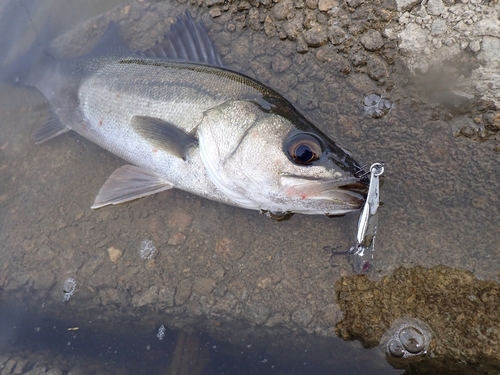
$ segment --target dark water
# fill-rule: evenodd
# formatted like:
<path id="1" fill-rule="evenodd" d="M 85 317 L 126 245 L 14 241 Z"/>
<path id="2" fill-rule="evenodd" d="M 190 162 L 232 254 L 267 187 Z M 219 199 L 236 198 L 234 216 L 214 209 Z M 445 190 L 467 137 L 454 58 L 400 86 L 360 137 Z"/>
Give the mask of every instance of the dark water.
<path id="1" fill-rule="evenodd" d="M 363 349 L 357 341 L 346 342 L 332 337 L 335 324 L 341 317 L 334 288 L 335 281 L 355 274 L 350 259 L 339 255 L 333 269 L 323 246 L 340 246 L 345 250 L 353 243 L 358 215 L 332 219 L 295 215 L 289 222 L 276 222 L 256 213 L 221 205 L 178 191 L 170 191 L 127 205 L 94 211 L 88 209 L 104 180 L 124 162 L 71 132 L 37 147 L 29 137 L 40 123 L 40 95 L 31 89 L 0 85 L 0 226 L 0 293 L 0 353 L 30 359 L 25 371 L 41 360 L 65 373 L 79 366 L 90 373 L 168 373 L 182 330 L 192 330 L 186 356 L 205 367 L 200 374 L 350 374 L 403 373 L 387 363 L 381 348 Z M 402 266 L 431 268 L 438 265 L 469 271 L 478 279 L 498 281 L 500 255 L 498 224 L 500 217 L 498 158 L 491 145 L 453 136 L 453 123 L 432 118 L 433 108 L 415 101 L 405 73 L 393 71 L 394 90 L 382 89 L 364 74 L 353 72 L 346 76 L 317 61 L 313 53 L 297 55 L 294 42 L 270 39 L 223 17 L 211 19 L 204 9 L 203 18 L 228 67 L 249 74 L 281 92 L 331 137 L 350 150 L 357 159 L 368 164 L 381 160 L 386 163 L 375 258 L 376 267 L 368 276 L 377 281 Z M 17 49 L 27 46 L 48 23 L 52 40 L 126 1 L 74 2 L 43 1 L 34 6 L 20 1 L 16 21 L 8 28 L 10 41 L 18 40 Z M 122 31 L 132 37 L 132 43 L 152 43 L 165 27 L 161 16 L 140 2 L 147 17 L 136 14 L 133 6 Z M 367 115 L 362 101 L 369 92 L 380 92 L 393 104 L 389 112 L 378 119 Z M 148 238 L 158 246 L 158 255 L 150 262 L 139 258 L 139 244 Z M 64 281 L 70 277 L 76 280 L 76 292 L 69 303 L 62 303 Z M 184 279 L 201 297 L 180 303 Z M 216 281 L 215 298 L 203 294 L 202 280 Z M 122 250 L 120 261 L 109 262 L 109 247 Z M 156 335 L 161 324 L 171 328 L 160 341 Z M 220 319 L 213 317 L 221 303 L 228 303 Z M 282 60 L 291 65 L 282 72 L 275 66 Z M 188 5 L 172 3 L 178 13 Z M 203 318 L 208 305 L 212 318 Z M 147 299 L 153 289 L 158 297 Z M 236 296 L 232 306 L 228 295 Z"/>

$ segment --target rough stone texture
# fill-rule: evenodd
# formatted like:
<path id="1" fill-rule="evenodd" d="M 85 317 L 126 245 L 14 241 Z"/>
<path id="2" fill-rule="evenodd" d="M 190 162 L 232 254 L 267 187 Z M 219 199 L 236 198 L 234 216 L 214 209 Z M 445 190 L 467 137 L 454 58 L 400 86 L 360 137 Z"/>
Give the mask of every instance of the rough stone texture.
<path id="1" fill-rule="evenodd" d="M 441 0 L 429 0 L 425 6 L 421 6 L 417 11 L 408 12 L 402 3 L 398 2 L 399 18 L 399 26 L 386 31 L 386 34 L 398 39 L 400 49 L 404 57 L 405 64 L 416 75 L 425 74 L 436 69 L 440 69 L 445 63 L 463 59 L 463 54 L 472 53 L 477 62 L 477 66 L 470 72 L 465 73 L 465 79 L 450 85 L 450 89 L 460 89 L 468 94 L 476 96 L 486 100 L 492 100 L 498 108 L 500 104 L 500 93 L 496 88 L 500 86 L 500 77 L 498 73 L 500 36 L 500 25 L 498 21 L 500 10 L 498 3 L 472 1 L 468 2 L 445 3 Z"/>
<path id="2" fill-rule="evenodd" d="M 305 31 L 303 35 L 305 40 L 309 47 L 318 47 L 323 45 L 327 43 L 328 39 L 327 31 L 326 30 L 324 26 L 318 25 L 317 25 L 308 30 Z"/>
<path id="3" fill-rule="evenodd" d="M 342 338 L 359 340 L 367 347 L 377 346 L 382 336 L 397 317 L 409 316 L 420 319 L 430 327 L 433 333 L 432 352 L 451 361 L 459 361 L 462 357 L 500 365 L 500 316 L 498 312 L 500 308 L 500 288 L 498 283 L 487 281 L 478 281 L 470 273 L 445 267 L 438 267 L 427 270 L 418 267 L 411 269 L 398 269 L 392 275 L 377 282 L 371 281 L 364 276 L 340 279 L 337 283 L 338 297 L 344 317 L 336 326 L 337 334 Z"/>
<path id="4" fill-rule="evenodd" d="M 360 43 L 364 46 L 366 50 L 371 51 L 376 51 L 380 49 L 384 45 L 384 41 L 382 37 L 382 36 L 378 30 L 370 29 L 365 33 L 365 34 L 361 36 Z"/>
<path id="5" fill-rule="evenodd" d="M 396 0 L 397 7 L 398 11 L 403 12 L 408 11 L 414 8 L 414 7 L 422 2 L 422 0 Z"/>

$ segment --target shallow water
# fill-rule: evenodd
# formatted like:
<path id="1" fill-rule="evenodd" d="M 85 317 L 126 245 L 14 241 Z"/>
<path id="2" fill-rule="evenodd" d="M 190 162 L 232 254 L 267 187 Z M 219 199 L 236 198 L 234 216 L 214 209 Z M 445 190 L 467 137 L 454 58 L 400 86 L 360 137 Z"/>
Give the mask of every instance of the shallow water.
<path id="1" fill-rule="evenodd" d="M 197 346 L 208 347 L 211 360 L 204 373 L 354 373 L 402 373 L 385 362 L 382 349 L 362 349 L 359 343 L 332 338 L 335 325 L 342 317 L 333 285 L 342 277 L 354 275 L 351 259 L 339 255 L 331 268 L 325 246 L 339 246 L 346 250 L 354 243 L 357 215 L 335 218 L 296 215 L 286 222 L 275 222 L 258 213 L 221 205 L 180 191 L 169 191 L 128 204 L 91 211 L 89 207 L 104 180 L 124 162 L 74 133 L 67 133 L 36 147 L 29 135 L 40 125 L 40 95 L 32 90 L 1 84 L 0 89 L 0 209 L 0 284 L 3 302 L 10 301 L 0 320 L 7 323 L 0 341 L 0 354 L 47 350 L 46 359 L 60 354 L 67 362 L 76 355 L 111 373 L 133 369 L 141 373 L 163 372 L 171 361 L 177 336 L 169 331 L 164 342 L 155 337 L 162 323 L 174 329 L 202 329 L 217 338 L 202 337 Z M 396 86 L 389 92 L 361 73 L 340 74 L 335 66 L 317 60 L 313 53 L 296 54 L 294 42 L 271 39 L 231 21 L 226 15 L 212 19 L 204 9 L 202 17 L 228 68 L 243 72 L 277 89 L 336 141 L 351 151 L 356 159 L 367 164 L 380 161 L 386 162 L 375 255 L 375 268 L 367 276 L 376 281 L 400 268 L 445 266 L 472 272 L 476 278 L 498 282 L 500 254 L 498 224 L 500 217 L 498 158 L 491 145 L 453 136 L 453 123 L 435 119 L 433 108 L 416 100 L 413 88 L 402 84 L 409 78 L 397 69 L 391 76 Z M 50 18 L 52 39 L 123 2 L 109 1 L 93 4 L 44 2 L 31 20 L 38 31 Z M 155 23 L 162 15 L 141 1 L 144 16 L 129 16 L 136 30 L 124 23 L 123 34 L 134 34 L 132 43 L 151 43 L 164 25 Z M 366 93 L 379 92 L 393 104 L 387 115 L 373 119 L 363 107 Z M 159 249 L 150 261 L 140 258 L 140 243 L 148 239 Z M 63 282 L 70 277 L 76 280 L 75 295 L 64 305 Z M 119 249 L 118 260 L 112 262 L 109 248 Z M 174 4 L 179 13 L 187 6 Z M 83 327 L 77 331 L 67 331 L 72 327 Z"/>

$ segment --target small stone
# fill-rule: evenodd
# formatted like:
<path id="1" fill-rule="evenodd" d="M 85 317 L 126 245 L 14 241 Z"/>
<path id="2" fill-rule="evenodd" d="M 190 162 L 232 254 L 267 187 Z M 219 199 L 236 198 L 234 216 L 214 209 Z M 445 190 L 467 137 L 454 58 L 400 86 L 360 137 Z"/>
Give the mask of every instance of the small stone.
<path id="1" fill-rule="evenodd" d="M 480 43 L 480 42 L 476 40 L 469 43 L 469 49 L 474 53 L 475 53 L 479 52 L 481 48 Z"/>
<path id="2" fill-rule="evenodd" d="M 318 4 L 318 0 L 306 0 L 306 5 L 309 9 L 314 10 L 315 10 Z"/>
<path id="3" fill-rule="evenodd" d="M 136 307 L 147 306 L 145 305 L 150 305 L 156 302 L 158 297 L 158 286 L 154 285 L 148 288 L 148 290 L 143 292 L 139 294 L 134 295 L 132 298 L 132 305 Z"/>
<path id="4" fill-rule="evenodd" d="M 328 42 L 328 38 L 326 30 L 322 25 L 317 25 L 308 30 L 303 33 L 304 37 L 305 40 L 308 46 L 313 47 L 318 47 L 323 45 L 327 43 Z"/>
<path id="5" fill-rule="evenodd" d="M 344 42 L 347 38 L 346 32 L 341 27 L 335 26 L 332 26 L 328 27 L 328 37 L 333 45 L 339 45 Z"/>
<path id="6" fill-rule="evenodd" d="M 209 7 L 216 5 L 222 5 L 224 4 L 224 0 L 206 0 L 206 5 Z"/>
<path id="7" fill-rule="evenodd" d="M 409 11 L 415 7 L 416 5 L 420 4 L 422 0 L 396 0 L 397 10 L 401 12 Z"/>
<path id="8" fill-rule="evenodd" d="M 365 48 L 366 50 L 371 51 L 376 51 L 380 49 L 384 45 L 384 41 L 382 36 L 380 32 L 378 30 L 370 29 L 362 36 L 360 41 L 361 43 Z"/>
<path id="9" fill-rule="evenodd" d="M 170 307 L 174 306 L 174 303 L 175 289 L 163 287 L 159 290 L 158 297 L 158 302 L 163 303 L 168 307 Z"/>
<path id="10" fill-rule="evenodd" d="M 177 288 L 174 299 L 175 303 L 177 306 L 181 305 L 187 302 L 191 294 L 191 283 L 187 280 L 181 281 Z"/>
<path id="11" fill-rule="evenodd" d="M 292 40 L 296 40 L 302 31 L 303 29 L 302 23 L 303 21 L 301 17 L 297 16 L 292 19 L 284 22 L 282 25 L 284 31 L 287 35 L 288 39 Z"/>
<path id="12" fill-rule="evenodd" d="M 168 242 L 168 245 L 174 245 L 174 246 L 182 244 L 185 241 L 186 237 L 185 235 L 180 232 L 176 232 L 169 236 Z"/>
<path id="13" fill-rule="evenodd" d="M 333 8 L 336 1 L 334 0 L 319 0 L 318 7 L 318 8 L 320 11 L 325 12 Z"/>
<path id="14" fill-rule="evenodd" d="M 312 319 L 313 316 L 309 309 L 305 308 L 305 309 L 298 310 L 292 313 L 292 321 L 295 323 L 304 327 L 308 325 Z"/>
<path id="15" fill-rule="evenodd" d="M 297 39 L 297 45 L 296 49 L 298 53 L 307 53 L 309 49 L 307 44 L 304 38 L 300 35 Z"/>
<path id="16" fill-rule="evenodd" d="M 447 29 L 447 24 L 445 20 L 439 18 L 435 20 L 434 21 L 431 28 L 431 35 L 435 36 L 437 35 L 441 35 L 445 33 Z"/>
<path id="17" fill-rule="evenodd" d="M 123 253 L 123 251 L 114 247 L 110 246 L 107 250 L 108 255 L 111 262 L 115 263 L 122 257 Z"/>
<path id="18" fill-rule="evenodd" d="M 377 81 L 384 77 L 388 75 L 388 70 L 387 65 L 384 60 L 383 60 L 377 56 L 370 56 L 367 61 L 368 74 L 373 80 Z"/>
<path id="19" fill-rule="evenodd" d="M 366 65 L 367 61 L 367 57 L 365 53 L 361 51 L 359 51 L 350 56 L 350 59 L 354 67 L 362 66 Z"/>
<path id="20" fill-rule="evenodd" d="M 212 18 L 214 18 L 218 17 L 222 15 L 222 12 L 220 8 L 216 7 L 210 9 L 209 14 Z"/>
<path id="21" fill-rule="evenodd" d="M 274 6 L 273 10 L 273 14 L 276 20 L 284 20 L 289 18 L 292 14 L 294 9 L 293 2 L 292 0 L 285 0 L 283 1 L 278 3 Z"/>
<path id="22" fill-rule="evenodd" d="M 271 38 L 272 36 L 273 38 L 276 34 L 276 28 L 274 25 L 272 18 L 268 15 L 267 14 L 264 20 L 264 31 L 267 36 Z"/>
<path id="23" fill-rule="evenodd" d="M 402 54 L 408 56 L 412 56 L 422 53 L 424 49 L 427 45 L 427 32 L 418 25 L 414 23 L 410 23 L 399 35 L 400 41 L 399 47 Z"/>
<path id="24" fill-rule="evenodd" d="M 271 63 L 272 70 L 278 73 L 280 73 L 286 71 L 292 64 L 291 60 L 288 58 L 279 53 L 272 58 Z"/>
<path id="25" fill-rule="evenodd" d="M 17 363 L 17 362 L 16 358 L 11 358 L 13 359 L 8 360 L 6 364 L 5 364 L 1 373 L 2 374 L 11 374 L 11 373 L 16 365 Z M 18 357 L 17 359 L 19 359 Z"/>
<path id="26" fill-rule="evenodd" d="M 255 31 L 259 31 L 261 29 L 260 18 L 260 14 L 258 9 L 256 8 L 251 8 L 248 13 L 248 25 L 251 29 Z"/>
<path id="27" fill-rule="evenodd" d="M 237 4 L 237 9 L 238 11 L 249 10 L 251 7 L 250 3 L 247 1 L 242 1 Z"/>
<path id="28" fill-rule="evenodd" d="M 352 8 L 356 8 L 365 2 L 363 1 L 365 0 L 347 0 L 347 4 Z"/>
<path id="29" fill-rule="evenodd" d="M 200 279 L 196 279 L 194 283 L 192 288 L 194 292 L 200 295 L 208 295 L 212 292 L 216 285 L 216 281 L 214 279 L 210 278 L 198 278 Z"/>
<path id="30" fill-rule="evenodd" d="M 445 10 L 445 8 L 442 0 L 428 0 L 427 5 L 427 13 L 434 16 L 438 16 L 442 14 Z"/>

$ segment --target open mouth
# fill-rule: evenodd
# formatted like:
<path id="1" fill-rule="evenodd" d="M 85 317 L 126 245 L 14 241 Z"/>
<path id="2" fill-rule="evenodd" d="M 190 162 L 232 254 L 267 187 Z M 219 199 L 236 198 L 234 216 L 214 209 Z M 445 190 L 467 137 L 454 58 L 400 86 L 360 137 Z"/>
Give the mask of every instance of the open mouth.
<path id="1" fill-rule="evenodd" d="M 284 186 L 288 186 L 288 192 L 290 196 L 313 199 L 323 199 L 338 202 L 339 206 L 345 206 L 354 209 L 360 208 L 366 199 L 367 191 L 367 187 L 361 182 L 354 178 L 334 180 L 313 179 L 309 179 L 297 176 L 282 176 L 281 180 Z"/>

